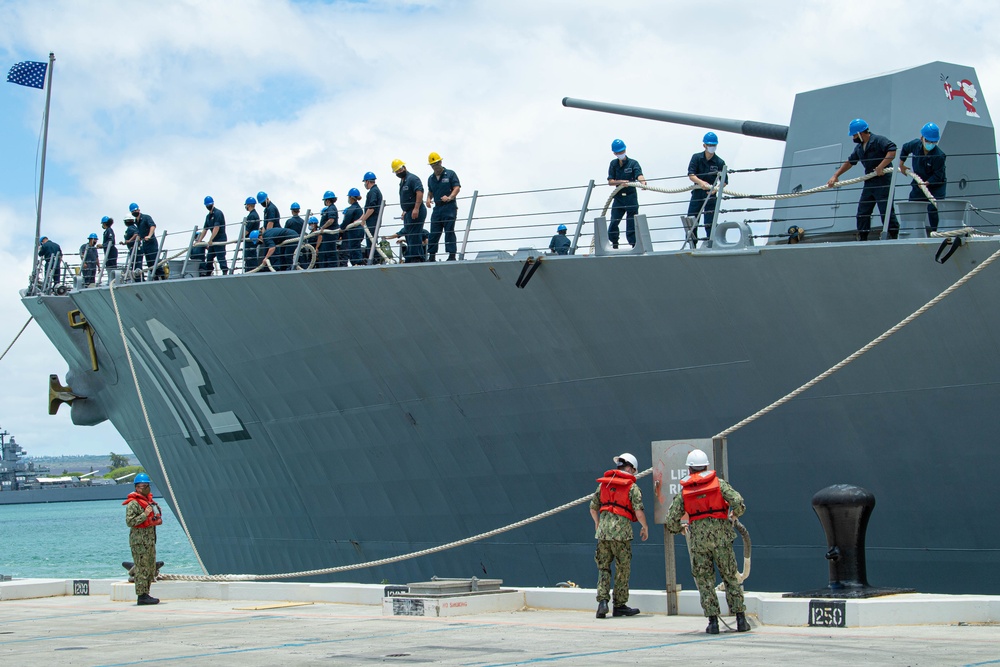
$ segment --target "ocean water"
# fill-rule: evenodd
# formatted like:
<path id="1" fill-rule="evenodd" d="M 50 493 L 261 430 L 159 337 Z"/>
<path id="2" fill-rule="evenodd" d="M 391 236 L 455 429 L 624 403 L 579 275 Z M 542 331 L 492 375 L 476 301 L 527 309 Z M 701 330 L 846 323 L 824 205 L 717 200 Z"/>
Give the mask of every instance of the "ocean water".
<path id="1" fill-rule="evenodd" d="M 132 560 L 128 540 L 129 530 L 124 521 L 125 509 L 119 500 L 12 505 L 0 505 L 0 574 L 21 578 L 118 578 L 126 576 L 120 562 Z M 157 528 L 157 560 L 165 561 L 164 572 L 191 574 L 201 574 L 195 555 L 179 524 L 165 502 L 159 501 L 164 513 L 164 523 Z"/>

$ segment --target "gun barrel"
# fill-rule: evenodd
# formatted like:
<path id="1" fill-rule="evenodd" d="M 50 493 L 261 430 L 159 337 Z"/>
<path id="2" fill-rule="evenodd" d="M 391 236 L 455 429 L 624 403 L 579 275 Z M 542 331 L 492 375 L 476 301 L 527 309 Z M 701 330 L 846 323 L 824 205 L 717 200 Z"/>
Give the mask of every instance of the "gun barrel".
<path id="1" fill-rule="evenodd" d="M 686 125 L 742 134 L 748 136 L 783 141 L 787 138 L 788 126 L 745 120 L 739 120 L 674 112 L 584 100 L 565 97 L 561 102 L 566 107 L 582 109 L 672 123 Z"/>

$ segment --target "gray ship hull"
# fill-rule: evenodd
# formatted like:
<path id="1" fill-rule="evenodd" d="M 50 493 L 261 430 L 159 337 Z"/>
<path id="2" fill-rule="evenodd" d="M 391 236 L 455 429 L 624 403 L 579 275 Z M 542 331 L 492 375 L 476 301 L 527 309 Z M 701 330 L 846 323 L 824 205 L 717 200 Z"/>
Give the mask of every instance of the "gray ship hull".
<path id="1" fill-rule="evenodd" d="M 121 499 L 123 501 L 133 487 L 126 485 L 116 485 L 114 486 L 89 486 L 43 489 L 32 489 L 0 492 L 0 505 L 28 504 Z"/>
<path id="2" fill-rule="evenodd" d="M 206 566 L 211 573 L 276 573 L 355 563 L 433 546 L 520 520 L 588 493 L 617 452 L 631 450 L 647 468 L 652 440 L 712 436 L 825 370 L 928 301 L 994 251 L 996 243 L 973 240 L 944 265 L 934 263 L 935 240 L 888 243 L 771 246 L 744 253 L 698 252 L 548 259 L 524 290 L 514 286 L 523 264 L 514 260 L 324 270 L 146 283 L 116 289 L 124 323 L 140 361 L 137 371 L 173 491 Z M 991 268 L 872 352 L 787 405 L 729 437 L 729 478 L 746 498 L 755 558 L 748 589 L 785 591 L 812 588 L 826 583 L 825 538 L 809 503 L 814 492 L 833 483 L 854 483 L 872 490 L 878 501 L 868 532 L 868 575 L 873 584 L 954 593 L 1000 593 L 992 573 L 1000 544 L 996 514 L 978 510 L 997 473 L 995 406 L 1000 399 L 1000 316 L 993 306 L 1000 286 L 1000 269 Z M 61 297 L 26 297 L 24 303 L 67 360 L 74 391 L 89 396 L 73 408 L 76 421 L 109 418 L 168 497 L 127 366 L 108 289 L 91 289 Z M 519 585 L 549 585 L 568 579 L 589 585 L 595 580 L 593 527 L 585 506 L 483 542 L 399 564 L 347 573 L 340 580 L 408 582 L 439 576 L 491 576 Z M 650 542 L 634 544 L 633 587 L 664 586 L 663 545 L 654 525 Z M 83 331 L 67 329 L 65 312 L 78 307 L 96 331 L 100 372 L 91 373 Z M 686 555 L 677 547 L 681 582 L 688 582 Z M 652 483 L 640 483 L 651 515 Z"/>

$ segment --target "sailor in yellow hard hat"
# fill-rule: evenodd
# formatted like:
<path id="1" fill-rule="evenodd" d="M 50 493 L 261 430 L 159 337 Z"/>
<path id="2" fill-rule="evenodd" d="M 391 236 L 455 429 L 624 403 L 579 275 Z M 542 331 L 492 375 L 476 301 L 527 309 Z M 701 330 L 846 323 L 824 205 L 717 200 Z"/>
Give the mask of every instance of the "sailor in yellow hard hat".
<path id="1" fill-rule="evenodd" d="M 431 152 L 428 157 L 428 163 L 434 171 L 428 178 L 427 207 L 433 207 L 431 221 L 428 248 L 428 261 L 434 261 L 442 231 L 445 237 L 445 248 L 448 253 L 448 261 L 456 261 L 457 247 L 457 239 L 454 231 L 458 212 L 456 201 L 461 185 L 458 176 L 453 170 L 447 169 L 443 166 L 441 156 L 435 152 Z"/>
<path id="2" fill-rule="evenodd" d="M 427 210 L 423 202 L 424 188 L 418 176 L 409 173 L 404 162 L 397 158 L 392 161 L 391 168 L 400 180 L 399 194 L 403 225 L 399 232 L 392 237 L 405 236 L 406 250 L 404 257 L 404 263 L 419 262 L 424 261 L 422 249 L 422 235 Z"/>

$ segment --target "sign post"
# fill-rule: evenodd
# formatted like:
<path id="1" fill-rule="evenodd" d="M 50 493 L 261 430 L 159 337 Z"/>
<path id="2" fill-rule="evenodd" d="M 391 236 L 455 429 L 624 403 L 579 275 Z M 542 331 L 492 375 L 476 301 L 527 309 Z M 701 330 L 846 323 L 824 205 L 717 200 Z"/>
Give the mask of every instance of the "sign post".
<path id="1" fill-rule="evenodd" d="M 716 454 L 712 438 L 705 439 L 652 441 L 653 482 L 654 486 L 654 523 L 665 524 L 668 510 L 675 496 L 681 491 L 680 480 L 687 476 L 686 460 L 689 453 L 695 449 L 702 449 L 713 460 Z M 677 584 L 676 567 L 675 540 L 664 524 L 664 545 L 667 603 L 667 615 L 678 615 L 678 595 L 682 587 Z"/>

